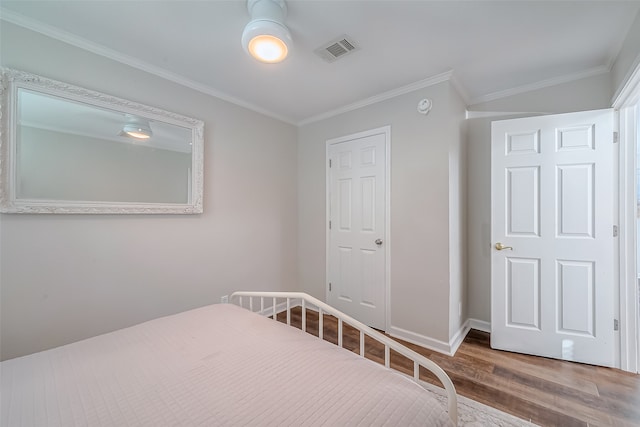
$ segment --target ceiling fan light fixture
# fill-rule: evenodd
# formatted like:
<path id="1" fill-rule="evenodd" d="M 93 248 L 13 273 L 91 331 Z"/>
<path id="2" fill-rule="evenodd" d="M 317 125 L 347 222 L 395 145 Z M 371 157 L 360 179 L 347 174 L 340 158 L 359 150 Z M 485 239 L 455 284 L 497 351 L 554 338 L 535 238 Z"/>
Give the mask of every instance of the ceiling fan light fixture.
<path id="1" fill-rule="evenodd" d="M 151 129 L 150 124 L 148 119 L 128 114 L 126 115 L 127 121 L 118 135 L 140 139 L 149 139 L 153 134 Z"/>
<path id="2" fill-rule="evenodd" d="M 288 29 L 284 24 L 284 19 L 287 10 L 286 5 L 283 0 L 248 0 L 247 7 L 251 16 L 251 20 L 246 26 L 242 35 L 242 44 L 244 49 L 253 57 L 261 62 L 270 63 L 277 63 L 283 61 L 287 56 L 292 42 L 292 38 Z"/>

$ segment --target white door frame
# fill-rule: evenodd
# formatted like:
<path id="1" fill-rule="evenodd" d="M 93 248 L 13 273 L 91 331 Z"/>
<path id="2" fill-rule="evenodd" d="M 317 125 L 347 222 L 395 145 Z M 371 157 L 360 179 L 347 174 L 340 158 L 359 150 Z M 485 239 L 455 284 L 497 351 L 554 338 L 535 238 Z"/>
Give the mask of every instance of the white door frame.
<path id="1" fill-rule="evenodd" d="M 619 201 L 620 239 L 619 243 L 620 263 L 619 267 L 620 327 L 620 369 L 636 373 L 640 372 L 640 315 L 638 281 L 638 270 L 636 254 L 638 243 L 636 237 L 637 211 L 636 188 L 636 152 L 638 133 L 640 125 L 640 64 L 636 64 L 635 69 L 624 86 L 614 99 L 612 105 L 619 113 Z"/>
<path id="2" fill-rule="evenodd" d="M 390 197 L 391 189 L 390 185 L 391 165 L 391 125 L 381 127 L 331 139 L 326 141 L 325 156 L 326 197 L 325 202 L 326 209 L 325 224 L 326 235 L 325 239 L 326 255 L 326 265 L 325 278 L 330 277 L 330 235 L 329 222 L 331 217 L 330 206 L 331 189 L 329 159 L 329 147 L 332 145 L 352 140 L 380 134 L 385 134 L 385 152 L 386 156 L 385 165 L 385 233 L 384 237 L 385 247 L 385 316 L 385 330 L 389 329 L 391 324 L 390 319 L 390 254 L 391 250 L 390 227 Z M 329 283 L 326 279 L 325 290 L 325 301 L 329 301 Z"/>

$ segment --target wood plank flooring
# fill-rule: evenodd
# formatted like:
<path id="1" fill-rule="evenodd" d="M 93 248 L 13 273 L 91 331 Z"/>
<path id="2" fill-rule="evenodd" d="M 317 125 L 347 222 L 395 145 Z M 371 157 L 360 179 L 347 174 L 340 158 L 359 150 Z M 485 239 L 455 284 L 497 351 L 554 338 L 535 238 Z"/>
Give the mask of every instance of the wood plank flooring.
<path id="1" fill-rule="evenodd" d="M 439 364 L 450 376 L 459 394 L 542 426 L 640 426 L 640 376 L 618 370 L 494 350 L 490 349 L 489 334 L 472 329 L 453 358 L 400 340 L 404 344 Z M 384 347 L 370 339 L 365 339 L 365 357 L 384 364 Z M 343 347 L 359 353 L 359 333 L 346 325 L 343 334 Z M 323 331 L 324 339 L 337 344 L 337 319 L 325 314 Z M 391 367 L 412 375 L 412 364 L 404 357 L 392 352 Z M 306 323 L 308 332 L 318 337 L 318 313 L 307 309 Z M 291 312 L 291 325 L 301 328 L 301 308 L 296 306 Z M 421 379 L 439 385 L 438 380 L 426 370 L 421 372 Z M 286 322 L 286 313 L 279 313 L 278 321 Z"/>

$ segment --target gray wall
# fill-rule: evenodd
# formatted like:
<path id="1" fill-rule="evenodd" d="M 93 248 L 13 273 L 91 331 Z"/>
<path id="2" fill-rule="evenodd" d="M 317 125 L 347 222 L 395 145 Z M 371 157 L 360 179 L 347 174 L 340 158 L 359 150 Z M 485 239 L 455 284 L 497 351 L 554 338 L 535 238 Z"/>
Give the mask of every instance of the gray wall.
<path id="1" fill-rule="evenodd" d="M 391 325 L 426 337 L 449 342 L 449 324 L 441 319 L 449 319 L 450 277 L 450 165 L 460 161 L 459 152 L 463 152 L 460 133 L 460 123 L 464 117 L 462 103 L 448 81 L 313 123 L 302 126 L 299 131 L 298 165 L 299 185 L 299 258 L 300 284 L 303 290 L 324 300 L 326 286 L 325 201 L 325 154 L 326 140 L 391 124 L 391 236 L 390 246 L 391 272 Z M 423 97 L 433 100 L 433 108 L 427 117 L 416 112 L 416 105 Z M 461 228 L 460 219 L 463 214 L 459 209 L 453 216 L 453 228 Z M 463 279 L 456 279 L 455 289 L 464 298 Z M 450 158 L 450 149 L 455 152 Z"/>
<path id="2" fill-rule="evenodd" d="M 609 74 L 602 74 L 597 76 L 489 102 L 468 107 L 468 111 L 495 112 L 488 117 L 467 119 L 468 145 L 468 212 L 467 219 L 468 241 L 468 261 L 467 265 L 468 283 L 468 314 L 469 318 L 487 322 L 491 321 L 491 243 L 490 239 L 491 213 L 491 181 L 490 177 L 491 159 L 490 155 L 491 121 L 496 120 L 537 115 L 543 113 L 558 113 L 606 108 L 610 107 L 611 88 Z"/>
<path id="3" fill-rule="evenodd" d="M 158 317 L 219 301 L 221 296 L 238 289 L 297 290 L 297 132 L 294 127 L 46 37 L 2 21 L 0 32 L 1 64 L 192 117 L 205 120 L 204 211 L 203 215 L 0 215 L 0 340 L 1 358 L 5 359 L 56 346 Z"/>

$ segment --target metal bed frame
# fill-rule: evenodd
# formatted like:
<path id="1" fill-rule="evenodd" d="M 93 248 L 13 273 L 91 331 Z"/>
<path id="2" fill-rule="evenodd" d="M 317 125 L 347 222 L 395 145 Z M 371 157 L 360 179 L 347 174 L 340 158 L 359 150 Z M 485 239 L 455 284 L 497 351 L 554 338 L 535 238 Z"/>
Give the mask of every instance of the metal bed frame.
<path id="1" fill-rule="evenodd" d="M 385 349 L 384 366 L 390 369 L 390 355 L 391 349 L 413 361 L 413 380 L 422 386 L 419 379 L 419 370 L 421 366 L 433 373 L 440 381 L 444 387 L 448 401 L 448 414 L 455 426 L 457 423 L 457 397 L 454 385 L 445 371 L 432 361 L 394 340 L 323 302 L 307 294 L 299 292 L 263 292 L 239 291 L 230 295 L 229 301 L 249 310 L 267 316 L 271 316 L 277 321 L 278 306 L 282 308 L 278 301 L 286 300 L 286 319 L 287 325 L 291 325 L 291 307 L 301 306 L 302 312 L 302 331 L 306 331 L 306 308 L 315 307 L 319 314 L 319 331 L 318 338 L 323 340 L 323 314 L 328 314 L 338 318 L 338 341 L 337 346 L 343 347 L 343 326 L 346 323 L 360 332 L 360 356 L 364 358 L 365 348 L 365 335 L 383 344 Z M 271 299 L 271 306 L 265 308 L 265 299 Z M 254 305 L 254 298 L 259 298 L 259 306 Z"/>

